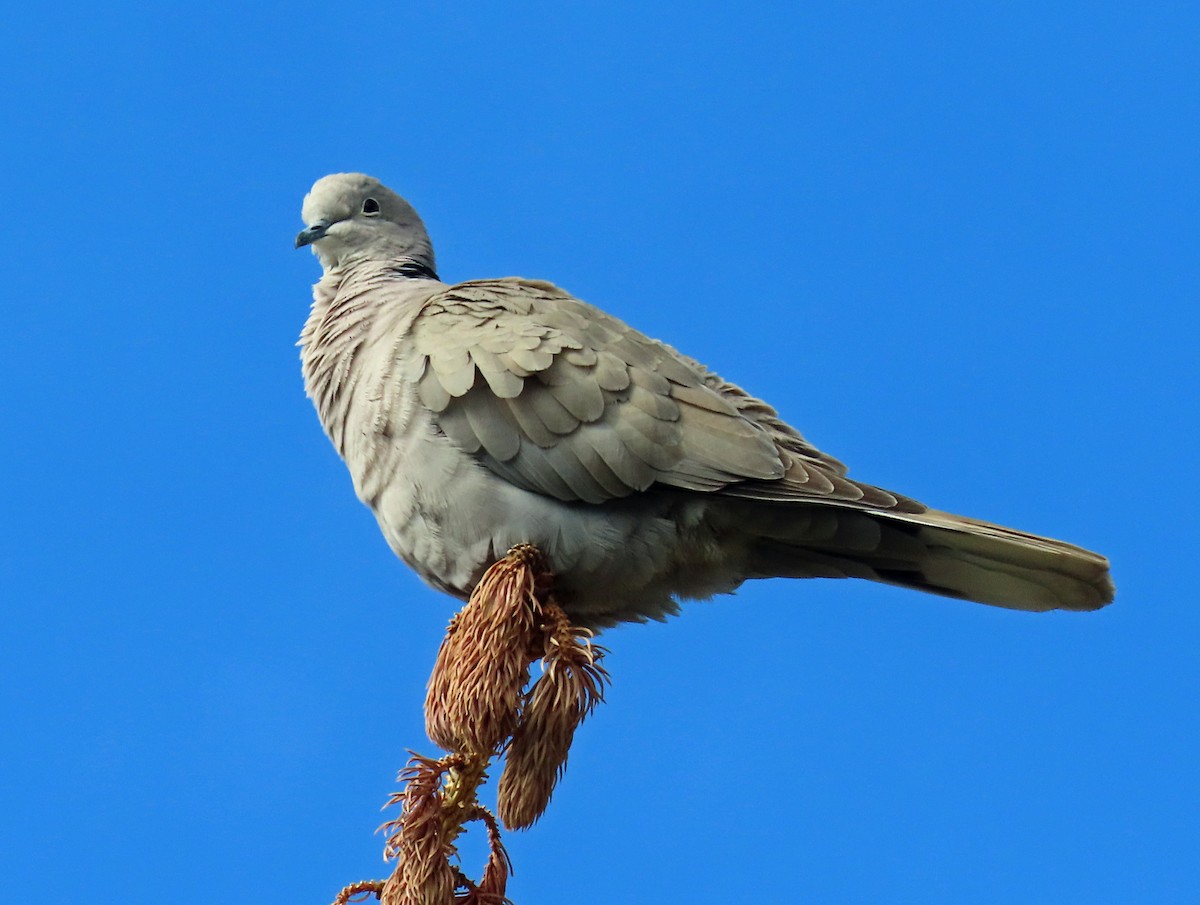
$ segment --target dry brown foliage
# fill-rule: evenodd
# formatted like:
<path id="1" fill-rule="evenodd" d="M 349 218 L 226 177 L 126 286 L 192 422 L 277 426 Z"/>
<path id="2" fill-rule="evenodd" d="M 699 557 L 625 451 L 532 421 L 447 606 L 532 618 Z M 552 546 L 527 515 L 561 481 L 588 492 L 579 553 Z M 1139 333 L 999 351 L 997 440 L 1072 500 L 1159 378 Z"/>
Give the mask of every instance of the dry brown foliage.
<path id="1" fill-rule="evenodd" d="M 525 545 L 516 547 L 487 571 L 465 607 L 452 619 L 430 678 L 426 703 L 426 722 L 428 737 L 446 750 L 487 754 L 494 753 L 515 730 L 522 694 L 529 677 L 530 645 L 540 607 L 535 592 L 539 570 L 544 570 L 542 557 L 535 547 Z"/>
<path id="2" fill-rule="evenodd" d="M 507 828 L 528 828 L 544 813 L 557 783 L 563 772 L 575 731 L 579 725 L 603 699 L 603 690 L 609 676 L 599 662 L 605 651 L 592 643 L 580 630 L 572 627 L 566 615 L 556 604 L 545 606 L 544 637 L 544 673 L 534 685 L 522 710 L 519 724 L 508 747 L 498 792 L 498 813 Z"/>
<path id="3" fill-rule="evenodd" d="M 374 894 L 386 905 L 505 905 L 507 881 L 512 869 L 496 817 L 478 802 L 477 793 L 492 759 L 508 744 L 507 760 L 498 791 L 502 822 L 513 828 L 529 827 L 544 811 L 563 770 L 575 729 L 601 700 L 607 675 L 600 663 L 604 650 L 590 642 L 590 632 L 572 627 L 564 611 L 549 598 L 553 580 L 538 549 L 520 544 L 487 571 L 464 608 L 451 622 L 431 676 L 426 703 L 426 725 L 430 738 L 451 753 L 437 760 L 414 753 L 398 779 L 405 785 L 388 800 L 400 808 L 399 816 L 380 827 L 387 835 L 384 856 L 399 863 L 387 881 L 363 881 L 344 888 L 333 905 L 364 901 L 353 897 Z M 482 821 L 488 834 L 489 858 L 477 884 L 452 863 L 457 859 L 456 840 L 470 821 Z M 530 666 L 541 657 L 545 672 L 527 692 Z"/>
<path id="4" fill-rule="evenodd" d="M 392 795 L 389 803 L 400 804 L 401 816 L 384 827 L 390 832 L 384 856 L 398 860 L 397 868 L 385 884 L 381 896 L 384 905 L 446 905 L 451 902 L 457 879 L 448 860 L 454 852 L 452 839 L 447 832 L 443 809 L 442 778 L 450 770 L 449 759 L 435 760 L 414 754 L 399 778 L 406 783 L 402 791 Z"/>
<path id="5" fill-rule="evenodd" d="M 384 886 L 384 881 L 373 880 L 369 881 L 363 880 L 349 885 L 343 888 L 335 898 L 332 905 L 347 905 L 367 901 L 369 897 L 373 896 L 378 899 Z"/>

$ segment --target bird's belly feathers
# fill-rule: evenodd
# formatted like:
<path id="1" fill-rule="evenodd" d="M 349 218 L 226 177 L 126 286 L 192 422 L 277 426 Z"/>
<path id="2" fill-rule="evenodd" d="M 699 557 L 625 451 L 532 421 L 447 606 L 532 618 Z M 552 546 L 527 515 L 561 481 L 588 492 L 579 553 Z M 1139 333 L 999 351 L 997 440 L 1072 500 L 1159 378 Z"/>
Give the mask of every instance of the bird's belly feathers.
<path id="1" fill-rule="evenodd" d="M 465 599 L 487 568 L 516 544 L 533 543 L 549 557 L 563 605 L 578 623 L 599 628 L 619 621 L 663 618 L 677 611 L 675 597 L 705 597 L 732 590 L 741 580 L 719 564 L 724 560 L 704 518 L 705 502 L 679 496 L 650 494 L 602 505 L 566 503 L 521 489 L 498 477 L 439 432 L 423 411 L 408 431 L 375 441 L 386 444 L 390 466 L 375 475 L 355 475 L 356 488 L 377 519 L 382 532 L 394 552 L 432 586 Z"/>

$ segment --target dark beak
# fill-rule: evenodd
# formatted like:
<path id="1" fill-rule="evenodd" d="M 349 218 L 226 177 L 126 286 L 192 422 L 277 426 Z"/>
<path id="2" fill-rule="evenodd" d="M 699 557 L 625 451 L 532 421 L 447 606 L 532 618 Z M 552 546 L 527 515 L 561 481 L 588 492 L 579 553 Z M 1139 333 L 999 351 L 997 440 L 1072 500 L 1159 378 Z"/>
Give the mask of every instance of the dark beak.
<path id="1" fill-rule="evenodd" d="M 324 220 L 320 220 L 303 230 L 296 236 L 295 243 L 295 248 L 299 248 L 313 243 L 321 239 L 326 233 L 332 224 L 328 221 Z"/>

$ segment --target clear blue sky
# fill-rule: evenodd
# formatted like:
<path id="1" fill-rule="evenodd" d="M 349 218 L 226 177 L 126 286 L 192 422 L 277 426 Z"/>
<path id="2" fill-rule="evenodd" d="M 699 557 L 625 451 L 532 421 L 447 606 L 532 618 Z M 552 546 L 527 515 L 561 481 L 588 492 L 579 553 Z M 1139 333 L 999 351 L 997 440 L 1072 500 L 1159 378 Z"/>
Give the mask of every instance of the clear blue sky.
<path id="1" fill-rule="evenodd" d="M 386 873 L 374 829 L 407 747 L 430 751 L 420 712 L 425 679 L 452 606 L 392 558 L 303 397 L 294 345 L 319 267 L 291 245 L 303 192 L 327 171 L 364 170 L 385 179 L 423 212 L 447 280 L 516 274 L 550 279 L 690 353 L 767 399 L 856 475 L 939 506 L 1081 543 L 1113 559 L 1118 603 L 1100 614 L 1029 616 L 858 583 L 760 583 L 662 624 L 610 631 L 610 699 L 582 731 L 549 814 L 529 833 L 508 835 L 518 905 L 648 902 L 981 903 L 1180 903 L 1200 900 L 1195 516 L 1200 106 L 1200 12 L 1186 3 L 810 4 L 211 3 L 157 7 L 119 1 L 7 12 L 0 152 L 5 241 L 0 646 L 0 899 L 123 903 L 324 905 L 344 882 Z"/>

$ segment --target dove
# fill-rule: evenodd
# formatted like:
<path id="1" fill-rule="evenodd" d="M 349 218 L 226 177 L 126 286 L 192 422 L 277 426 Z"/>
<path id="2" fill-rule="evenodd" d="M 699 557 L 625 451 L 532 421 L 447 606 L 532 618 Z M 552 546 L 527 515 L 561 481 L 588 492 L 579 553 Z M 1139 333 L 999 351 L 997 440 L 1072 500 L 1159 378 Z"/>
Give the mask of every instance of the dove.
<path id="1" fill-rule="evenodd" d="M 678 612 L 680 602 L 731 593 L 748 580 L 772 578 L 858 578 L 1021 611 L 1095 610 L 1111 602 L 1115 593 L 1106 558 L 1071 544 L 930 508 L 909 497 L 853 479 L 840 461 L 819 450 L 767 404 L 688 357 L 546 281 L 511 277 L 446 284 L 437 275 L 433 248 L 421 218 L 407 201 L 367 174 L 339 173 L 320 178 L 305 197 L 296 248 L 311 246 L 323 269 L 299 343 L 305 387 L 326 433 L 348 468 L 357 497 L 371 510 L 393 552 L 431 586 L 465 600 L 488 568 L 516 544 L 533 544 L 542 551 L 553 574 L 555 599 L 579 626 L 596 630 L 622 622 L 664 618 Z"/>

